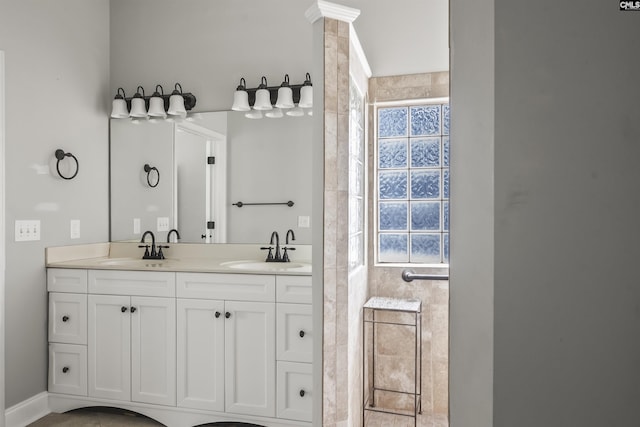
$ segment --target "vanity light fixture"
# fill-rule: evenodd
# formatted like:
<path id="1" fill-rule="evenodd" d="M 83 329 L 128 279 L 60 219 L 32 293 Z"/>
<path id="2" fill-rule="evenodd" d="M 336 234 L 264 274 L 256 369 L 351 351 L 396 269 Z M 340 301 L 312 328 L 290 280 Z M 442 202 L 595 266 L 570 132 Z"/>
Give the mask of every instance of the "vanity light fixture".
<path id="1" fill-rule="evenodd" d="M 149 101 L 149 108 L 148 113 L 149 117 L 156 118 L 166 118 L 165 105 L 163 97 L 164 95 L 163 89 L 161 85 L 157 85 L 154 92 Z M 158 93 L 158 87 L 161 90 Z"/>
<path id="2" fill-rule="evenodd" d="M 293 96 L 293 92 L 290 86 L 289 81 L 289 75 L 285 73 L 285 79 L 278 90 L 277 94 L 277 98 L 275 106 L 278 108 L 287 109 L 294 107 Z"/>
<path id="3" fill-rule="evenodd" d="M 112 103 L 112 110 L 111 117 L 120 119 L 129 117 L 129 112 L 127 107 L 126 96 L 124 91 L 122 88 L 118 88 L 117 93 Z"/>
<path id="4" fill-rule="evenodd" d="M 137 91 L 133 98 L 132 97 L 131 104 L 130 117 L 135 118 L 147 118 L 148 116 L 146 105 L 144 89 L 142 86 L 138 86 Z"/>
<path id="5" fill-rule="evenodd" d="M 261 79 L 261 83 L 256 91 L 255 96 L 255 102 L 253 108 L 256 110 L 272 110 L 271 95 L 267 85 L 267 79 L 263 76 Z"/>
<path id="6" fill-rule="evenodd" d="M 244 78 L 240 78 L 240 84 L 238 85 L 234 94 L 234 100 L 233 105 L 231 109 L 234 111 L 250 111 L 251 109 L 248 98 L 248 94 L 246 88 L 246 82 Z"/>
<path id="7" fill-rule="evenodd" d="M 154 119 L 162 118 L 166 118 L 166 112 L 171 117 L 181 119 L 185 118 L 188 111 L 194 108 L 196 104 L 196 97 L 191 93 L 184 93 L 180 84 L 176 82 L 175 89 L 170 95 L 165 94 L 161 85 L 156 85 L 156 90 L 152 96 L 146 96 L 142 86 L 138 86 L 136 94 L 132 98 L 127 98 L 123 89 L 119 87 L 112 104 L 112 110 L 111 117 L 119 119 L 127 118 L 140 119 L 145 119 L 151 117 Z"/>
<path id="8" fill-rule="evenodd" d="M 247 89 L 245 79 L 241 77 L 239 85 L 234 93 L 234 101 L 231 109 L 235 111 L 246 111 L 245 117 L 255 119 L 265 116 L 272 118 L 277 118 L 281 117 L 285 114 L 289 116 L 302 116 L 306 113 L 301 108 L 311 108 L 313 105 L 313 92 L 310 74 L 306 72 L 306 78 L 303 84 L 290 84 L 289 75 L 285 74 L 284 80 L 280 86 L 272 87 L 268 86 L 267 79 L 263 76 L 260 84 L 257 88 Z M 274 107 L 281 110 L 279 111 L 273 111 Z M 260 111 L 269 111 L 263 115 Z"/>
<path id="9" fill-rule="evenodd" d="M 300 99 L 298 105 L 302 108 L 312 108 L 313 104 L 313 90 L 310 75 L 309 73 L 306 73 L 306 78 L 300 90 Z"/>
<path id="10" fill-rule="evenodd" d="M 175 116 L 182 118 L 186 117 L 187 111 L 186 113 L 185 100 L 182 92 L 182 88 L 179 83 L 175 83 L 175 88 L 171 95 L 169 99 L 169 108 L 167 111 L 168 115 Z"/>

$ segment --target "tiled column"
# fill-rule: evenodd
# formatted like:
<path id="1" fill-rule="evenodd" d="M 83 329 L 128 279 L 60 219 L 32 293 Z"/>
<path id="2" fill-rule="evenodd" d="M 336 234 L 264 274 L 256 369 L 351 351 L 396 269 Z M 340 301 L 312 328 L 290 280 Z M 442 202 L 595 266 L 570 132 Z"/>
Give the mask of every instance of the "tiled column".
<path id="1" fill-rule="evenodd" d="M 325 149 L 324 164 L 324 231 L 324 317 L 323 422 L 325 426 L 346 425 L 348 418 L 348 349 L 347 345 L 348 333 L 348 177 L 349 115 L 349 23 L 329 18 L 324 18 L 324 145 Z"/>

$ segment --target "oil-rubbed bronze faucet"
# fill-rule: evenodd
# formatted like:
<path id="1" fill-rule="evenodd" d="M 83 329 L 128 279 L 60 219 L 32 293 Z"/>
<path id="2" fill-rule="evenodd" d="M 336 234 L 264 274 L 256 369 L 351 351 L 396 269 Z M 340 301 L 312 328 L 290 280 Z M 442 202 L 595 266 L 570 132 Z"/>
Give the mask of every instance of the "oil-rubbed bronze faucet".
<path id="1" fill-rule="evenodd" d="M 287 251 L 290 250 L 294 250 L 296 249 L 284 246 L 282 255 L 280 251 L 279 236 L 277 231 L 273 231 L 271 235 L 270 242 L 270 246 L 266 247 L 261 247 L 260 250 L 268 250 L 268 255 L 264 262 L 290 262 L 290 260 Z M 289 235 L 291 235 L 292 241 L 296 239 L 293 232 L 290 228 L 287 233 L 286 238 L 286 244 L 290 243 L 289 242 Z M 274 238 L 275 240 L 275 256 L 273 250 Z"/>
<path id="2" fill-rule="evenodd" d="M 169 246 L 165 246 L 159 245 L 156 247 L 155 241 L 155 237 L 152 231 L 147 230 L 143 234 L 140 243 L 145 243 L 145 239 L 147 235 L 150 235 L 152 240 L 151 245 L 151 251 L 149 251 L 149 245 L 139 245 L 138 248 L 146 248 L 142 259 L 165 259 L 162 249 L 165 248 L 169 248 Z"/>

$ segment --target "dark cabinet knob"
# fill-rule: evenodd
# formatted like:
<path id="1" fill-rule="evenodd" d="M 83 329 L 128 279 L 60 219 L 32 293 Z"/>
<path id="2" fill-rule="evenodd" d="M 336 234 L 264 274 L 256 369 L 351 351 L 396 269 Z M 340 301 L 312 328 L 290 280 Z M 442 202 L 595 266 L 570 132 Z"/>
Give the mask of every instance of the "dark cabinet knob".
<path id="1" fill-rule="evenodd" d="M 306 393 L 305 392 L 302 388 L 299 393 L 300 397 L 304 397 Z"/>
<path id="2" fill-rule="evenodd" d="M 69 316 L 66 315 L 62 317 L 62 321 L 65 322 L 67 322 L 69 320 Z"/>
<path id="3" fill-rule="evenodd" d="M 220 317 L 221 313 L 217 311 L 215 313 L 215 317 L 218 318 Z"/>
<path id="4" fill-rule="evenodd" d="M 128 308 L 124 306 L 122 307 L 121 308 L 121 312 L 124 313 L 128 310 Z"/>
<path id="5" fill-rule="evenodd" d="M 300 338 L 304 338 L 305 334 L 304 330 L 300 330 L 299 333 Z"/>
<path id="6" fill-rule="evenodd" d="M 63 367 L 62 370 L 63 373 L 67 373 L 70 369 L 69 367 Z"/>
<path id="7" fill-rule="evenodd" d="M 137 308 L 135 307 L 131 307 L 131 311 L 132 313 L 136 312 Z"/>
<path id="8" fill-rule="evenodd" d="M 231 317 L 231 313 L 230 312 L 226 312 L 225 314 L 225 318 L 227 318 L 227 319 Z"/>

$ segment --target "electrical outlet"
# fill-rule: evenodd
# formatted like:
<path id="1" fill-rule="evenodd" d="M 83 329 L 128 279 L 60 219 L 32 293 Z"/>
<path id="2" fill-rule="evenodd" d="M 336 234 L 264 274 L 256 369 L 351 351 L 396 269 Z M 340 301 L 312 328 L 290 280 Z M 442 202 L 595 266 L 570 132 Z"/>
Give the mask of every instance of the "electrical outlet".
<path id="1" fill-rule="evenodd" d="M 157 231 L 169 231 L 169 218 L 167 217 L 158 217 L 157 220 Z"/>
<path id="2" fill-rule="evenodd" d="M 36 241 L 40 240 L 40 220 L 15 220 L 15 242 L 24 241 Z"/>
<path id="3" fill-rule="evenodd" d="M 80 228 L 81 224 L 80 220 L 70 220 L 70 238 L 73 239 L 79 239 L 81 235 Z"/>
<path id="4" fill-rule="evenodd" d="M 134 218 L 133 221 L 133 233 L 136 234 L 140 234 L 141 232 L 141 225 L 140 218 Z"/>
<path id="5" fill-rule="evenodd" d="M 310 217 L 308 216 L 298 216 L 298 227 L 301 228 L 309 228 L 310 226 Z"/>

